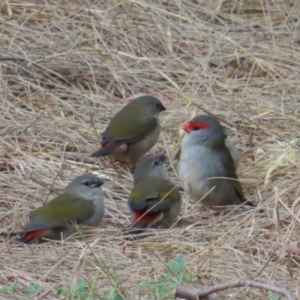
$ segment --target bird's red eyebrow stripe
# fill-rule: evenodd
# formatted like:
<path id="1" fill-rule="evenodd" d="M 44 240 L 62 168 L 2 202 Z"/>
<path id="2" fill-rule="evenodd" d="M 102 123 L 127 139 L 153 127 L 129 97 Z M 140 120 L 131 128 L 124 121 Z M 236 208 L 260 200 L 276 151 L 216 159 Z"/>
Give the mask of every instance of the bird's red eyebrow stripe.
<path id="1" fill-rule="evenodd" d="M 208 123 L 204 123 L 193 121 L 189 121 L 191 122 L 187 122 L 183 124 L 183 129 L 185 128 L 191 130 L 196 127 L 203 129 L 210 129 L 210 127 Z"/>

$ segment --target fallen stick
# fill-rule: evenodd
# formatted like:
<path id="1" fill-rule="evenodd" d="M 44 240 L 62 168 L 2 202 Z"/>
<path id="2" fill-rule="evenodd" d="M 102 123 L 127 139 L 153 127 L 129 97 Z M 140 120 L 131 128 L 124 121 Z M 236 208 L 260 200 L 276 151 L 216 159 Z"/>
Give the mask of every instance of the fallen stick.
<path id="1" fill-rule="evenodd" d="M 255 281 L 247 279 L 237 279 L 233 280 L 207 288 L 196 287 L 188 285 L 181 285 L 176 288 L 175 298 L 181 298 L 187 300 L 200 300 L 207 299 L 208 296 L 215 293 L 229 288 L 246 287 L 252 287 L 264 289 L 281 295 L 286 297 L 286 299 L 291 300 L 297 300 L 292 295 L 287 289 L 283 287 L 279 287 L 267 284 L 259 281 Z"/>

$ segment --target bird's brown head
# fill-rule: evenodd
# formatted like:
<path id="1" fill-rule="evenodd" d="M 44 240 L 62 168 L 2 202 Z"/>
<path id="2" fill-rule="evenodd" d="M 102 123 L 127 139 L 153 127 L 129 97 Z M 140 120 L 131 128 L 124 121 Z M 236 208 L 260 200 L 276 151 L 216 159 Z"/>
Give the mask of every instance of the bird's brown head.
<path id="1" fill-rule="evenodd" d="M 153 116 L 158 117 L 160 113 L 166 110 L 165 106 L 163 105 L 161 101 L 154 97 L 145 95 L 147 96 L 142 96 L 135 99 L 134 99 L 132 103 L 134 103 L 142 107 L 143 107 L 153 115 Z"/>

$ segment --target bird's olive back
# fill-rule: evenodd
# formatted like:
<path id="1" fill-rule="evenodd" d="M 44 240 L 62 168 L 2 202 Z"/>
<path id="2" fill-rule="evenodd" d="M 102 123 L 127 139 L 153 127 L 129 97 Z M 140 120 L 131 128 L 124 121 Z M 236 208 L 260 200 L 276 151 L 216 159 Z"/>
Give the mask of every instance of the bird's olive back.
<path id="1" fill-rule="evenodd" d="M 110 143 L 111 140 L 117 140 L 129 142 L 135 142 L 141 139 L 152 132 L 156 128 L 158 124 L 157 119 L 158 115 L 157 111 L 154 115 L 152 112 L 156 107 L 152 100 L 147 97 L 140 97 L 133 100 L 128 104 L 121 109 L 111 120 L 109 124 L 105 130 L 102 134 L 102 142 L 106 143 Z"/>

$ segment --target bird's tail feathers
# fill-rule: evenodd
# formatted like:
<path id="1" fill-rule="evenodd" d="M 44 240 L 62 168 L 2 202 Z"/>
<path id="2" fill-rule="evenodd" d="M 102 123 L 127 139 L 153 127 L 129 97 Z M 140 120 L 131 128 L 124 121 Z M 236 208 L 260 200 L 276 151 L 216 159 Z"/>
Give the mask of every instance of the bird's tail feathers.
<path id="1" fill-rule="evenodd" d="M 19 242 L 27 244 L 31 244 L 32 243 L 37 239 L 41 237 L 46 233 L 47 229 L 40 229 L 42 230 L 38 230 L 24 233 L 23 236 L 18 239 Z"/>
<path id="2" fill-rule="evenodd" d="M 120 145 L 118 144 L 109 144 L 111 145 L 101 146 L 101 148 L 93 153 L 92 153 L 91 157 L 96 157 L 107 156 L 112 154 L 117 150 Z"/>

